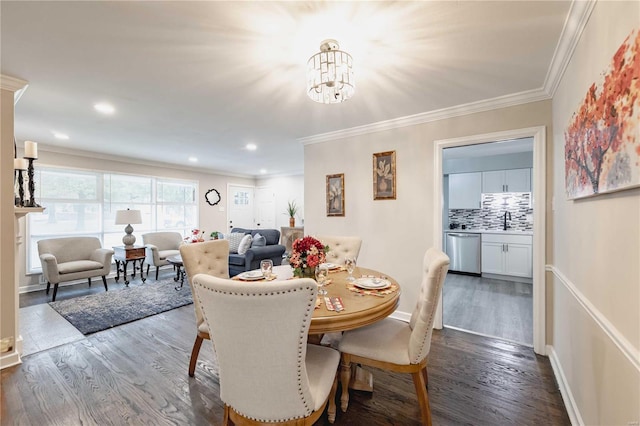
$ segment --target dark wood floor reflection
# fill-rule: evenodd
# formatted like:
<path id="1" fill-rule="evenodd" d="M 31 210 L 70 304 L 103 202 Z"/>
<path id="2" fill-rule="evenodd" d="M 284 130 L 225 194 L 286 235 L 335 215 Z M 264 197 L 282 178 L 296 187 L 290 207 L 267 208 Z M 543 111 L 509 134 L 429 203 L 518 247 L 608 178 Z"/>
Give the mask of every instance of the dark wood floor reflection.
<path id="1" fill-rule="evenodd" d="M 205 342 L 201 351 L 195 378 L 188 378 L 187 367 L 194 336 L 194 316 L 191 305 L 98 333 L 83 339 L 24 357 L 22 365 L 1 370 L 1 425 L 140 425 L 216 425 L 221 424 L 223 408 L 220 400 L 215 358 L 211 343 Z M 527 424 L 564 425 L 570 424 L 547 358 L 536 356 L 530 348 L 498 340 L 445 329 L 434 333 L 429 363 L 430 384 L 429 388 L 434 425 L 472 424 L 477 425 Z M 336 425 L 418 425 L 419 411 L 413 384 L 408 375 L 392 374 L 374 369 L 375 393 L 352 392 L 348 413 L 338 412 Z M 325 416 L 318 424 L 328 424 Z"/>

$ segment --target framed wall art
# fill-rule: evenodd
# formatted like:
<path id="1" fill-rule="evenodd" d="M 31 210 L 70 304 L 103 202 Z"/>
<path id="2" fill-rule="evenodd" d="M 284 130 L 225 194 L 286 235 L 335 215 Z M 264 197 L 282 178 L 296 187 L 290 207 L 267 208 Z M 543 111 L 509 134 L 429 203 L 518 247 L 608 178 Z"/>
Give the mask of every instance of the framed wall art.
<path id="1" fill-rule="evenodd" d="M 635 29 L 623 42 L 613 56 L 609 65 L 602 74 L 601 79 L 591 85 L 570 120 L 565 132 L 565 188 L 568 199 L 576 199 L 640 186 L 640 29 Z"/>
<path id="2" fill-rule="evenodd" d="M 345 216 L 345 207 L 344 174 L 326 175 L 326 206 L 327 216 Z"/>
<path id="3" fill-rule="evenodd" d="M 387 151 L 389 152 L 373 153 L 373 188 L 374 200 L 396 199 L 396 151 Z"/>

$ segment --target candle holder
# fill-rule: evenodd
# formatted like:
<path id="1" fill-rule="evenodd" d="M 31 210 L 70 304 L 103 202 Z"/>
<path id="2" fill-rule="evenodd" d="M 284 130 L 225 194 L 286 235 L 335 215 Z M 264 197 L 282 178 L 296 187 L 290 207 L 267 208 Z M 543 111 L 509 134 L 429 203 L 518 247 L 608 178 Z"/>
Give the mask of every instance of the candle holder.
<path id="1" fill-rule="evenodd" d="M 24 201 L 24 189 L 23 170 L 19 169 L 14 171 L 17 172 L 17 176 L 18 190 L 19 197 L 17 197 L 15 201 L 15 205 L 18 207 L 23 207 L 25 206 Z"/>
<path id="2" fill-rule="evenodd" d="M 28 179 L 29 199 L 24 207 L 40 207 L 40 205 L 35 202 L 35 198 L 34 196 L 35 190 L 34 173 L 34 169 L 33 165 L 34 159 L 32 158 L 27 158 L 28 162 Z"/>

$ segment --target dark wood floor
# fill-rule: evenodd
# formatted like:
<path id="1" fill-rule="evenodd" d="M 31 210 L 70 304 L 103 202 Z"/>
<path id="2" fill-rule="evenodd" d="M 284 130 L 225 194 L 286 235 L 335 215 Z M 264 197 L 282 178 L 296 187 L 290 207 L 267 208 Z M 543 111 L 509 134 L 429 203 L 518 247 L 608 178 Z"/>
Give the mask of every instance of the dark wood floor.
<path id="1" fill-rule="evenodd" d="M 86 338 L 24 357 L 22 365 L 1 370 L 1 401 L 0 416 L 2 425 L 217 425 L 221 423 L 223 409 L 220 401 L 216 363 L 211 343 L 203 343 L 195 378 L 188 378 L 187 367 L 195 330 L 193 306 L 181 308 L 91 335 Z M 472 424 L 477 425 L 570 425 L 547 358 L 536 356 L 530 348 L 498 340 L 446 329 L 434 332 L 429 364 L 429 389 L 434 425 Z M 348 413 L 338 412 L 336 425 L 419 425 L 419 410 L 413 385 L 408 375 L 392 374 L 374 369 L 375 393 L 352 392 Z M 329 424 L 324 416 L 317 424 Z"/>

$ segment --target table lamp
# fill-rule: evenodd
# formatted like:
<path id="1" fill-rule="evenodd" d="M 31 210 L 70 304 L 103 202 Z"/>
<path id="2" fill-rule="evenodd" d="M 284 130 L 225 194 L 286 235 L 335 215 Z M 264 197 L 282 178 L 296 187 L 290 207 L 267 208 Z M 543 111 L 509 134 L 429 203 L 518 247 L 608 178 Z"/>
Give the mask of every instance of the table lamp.
<path id="1" fill-rule="evenodd" d="M 135 236 L 133 234 L 132 236 L 133 228 L 130 224 L 140 224 L 142 223 L 140 210 L 132 210 L 129 209 L 125 210 L 118 210 L 116 213 L 115 224 L 118 225 L 126 224 L 125 231 L 126 235 L 122 239 L 124 246 L 133 246 L 136 240 Z"/>

